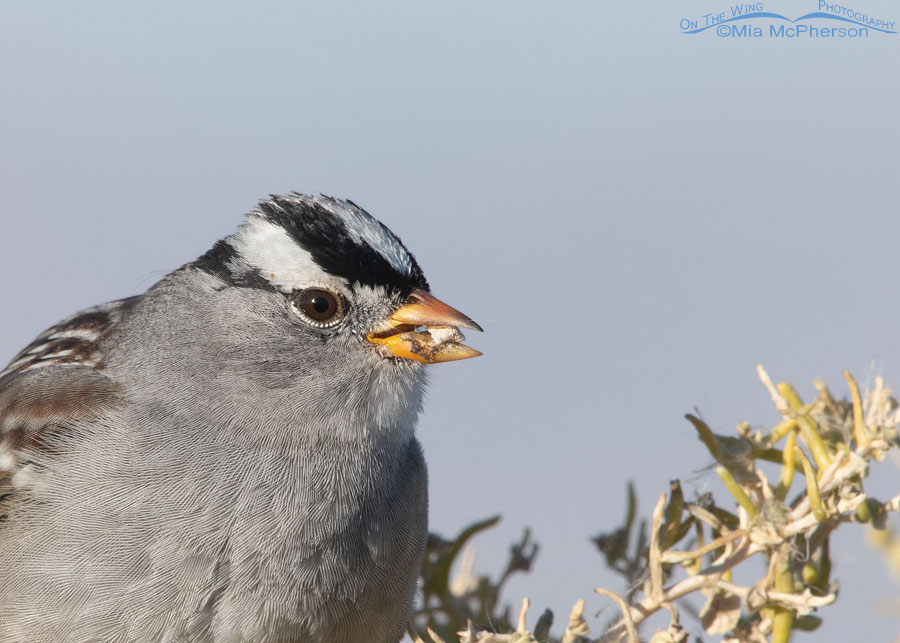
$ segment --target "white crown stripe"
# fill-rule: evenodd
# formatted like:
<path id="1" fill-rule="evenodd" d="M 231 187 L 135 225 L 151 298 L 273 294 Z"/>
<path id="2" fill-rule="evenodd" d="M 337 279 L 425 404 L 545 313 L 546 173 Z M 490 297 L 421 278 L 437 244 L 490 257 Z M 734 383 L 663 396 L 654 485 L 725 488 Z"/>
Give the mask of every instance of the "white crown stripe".
<path id="1" fill-rule="evenodd" d="M 410 274 L 412 270 L 412 259 L 409 253 L 385 227 L 372 217 L 365 215 L 357 209 L 344 204 L 331 204 L 331 210 L 346 226 L 350 236 L 356 243 L 364 243 L 380 254 L 396 270 L 401 273 Z"/>

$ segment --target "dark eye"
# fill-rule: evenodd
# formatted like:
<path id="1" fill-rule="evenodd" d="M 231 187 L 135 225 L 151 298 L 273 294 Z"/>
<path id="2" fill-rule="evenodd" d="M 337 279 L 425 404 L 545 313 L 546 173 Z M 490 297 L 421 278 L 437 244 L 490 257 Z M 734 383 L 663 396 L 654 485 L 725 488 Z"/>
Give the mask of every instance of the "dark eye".
<path id="1" fill-rule="evenodd" d="M 292 295 L 292 304 L 305 320 L 315 326 L 324 327 L 336 324 L 342 317 L 344 313 L 344 305 L 339 295 L 320 289 L 307 289 L 302 291 L 296 292 Z"/>

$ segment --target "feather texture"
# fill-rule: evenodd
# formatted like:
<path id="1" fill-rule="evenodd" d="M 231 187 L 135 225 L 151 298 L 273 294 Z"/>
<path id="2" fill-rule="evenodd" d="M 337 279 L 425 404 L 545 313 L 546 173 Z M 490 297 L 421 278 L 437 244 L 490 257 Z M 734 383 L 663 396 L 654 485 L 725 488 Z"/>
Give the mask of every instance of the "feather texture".
<path id="1" fill-rule="evenodd" d="M 220 241 L 210 253 L 170 274 L 143 295 L 90 309 L 60 322 L 15 356 L 0 377 L 0 641 L 198 641 L 397 643 L 404 633 L 428 529 L 426 466 L 414 432 L 425 386 L 424 373 L 416 363 L 382 357 L 363 337 L 404 301 L 400 281 L 425 283 L 417 266 L 392 232 L 351 204 L 332 199 L 324 207 L 279 215 L 279 228 L 310 225 L 310 217 L 324 217 L 320 227 L 346 230 L 333 247 L 311 252 L 289 236 L 242 234 Z M 293 314 L 287 296 L 305 283 L 335 288 L 348 303 L 345 320 L 328 330 L 310 326 Z M 339 251 L 377 253 L 392 274 L 386 283 L 336 274 L 315 258 L 337 262 Z M 257 263 L 281 261 L 284 281 L 274 284 Z M 351 255 L 343 265 L 360 265 Z"/>

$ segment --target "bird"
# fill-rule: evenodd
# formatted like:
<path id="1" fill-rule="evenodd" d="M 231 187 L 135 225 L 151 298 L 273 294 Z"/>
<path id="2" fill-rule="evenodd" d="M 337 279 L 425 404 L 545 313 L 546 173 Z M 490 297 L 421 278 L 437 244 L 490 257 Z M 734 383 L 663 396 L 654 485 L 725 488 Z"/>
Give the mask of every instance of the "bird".
<path id="1" fill-rule="evenodd" d="M 80 311 L 42 333 L 0 372 L 0 642 L 120 642 L 397 643 L 406 631 L 426 542 L 428 505 L 426 464 L 416 432 L 430 365 L 480 356 L 480 352 L 464 344 L 461 328 L 483 330 L 473 320 L 435 297 L 415 257 L 392 231 L 350 200 L 292 193 L 264 198 L 237 228 L 197 259 L 169 273 L 142 294 Z"/>

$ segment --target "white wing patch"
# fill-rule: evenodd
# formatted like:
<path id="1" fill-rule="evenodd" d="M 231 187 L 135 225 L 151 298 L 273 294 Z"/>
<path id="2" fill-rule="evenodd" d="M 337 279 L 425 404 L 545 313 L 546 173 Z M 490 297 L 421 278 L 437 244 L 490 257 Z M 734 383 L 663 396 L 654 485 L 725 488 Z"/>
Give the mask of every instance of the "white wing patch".
<path id="1" fill-rule="evenodd" d="M 123 308 L 132 300 L 120 300 L 85 310 L 65 319 L 43 333 L 17 355 L 7 367 L 0 372 L 0 378 L 15 372 L 24 372 L 49 366 L 70 365 L 98 367 L 103 359 L 98 347 L 100 342 L 121 318 Z"/>

